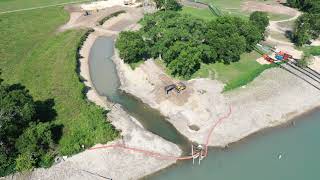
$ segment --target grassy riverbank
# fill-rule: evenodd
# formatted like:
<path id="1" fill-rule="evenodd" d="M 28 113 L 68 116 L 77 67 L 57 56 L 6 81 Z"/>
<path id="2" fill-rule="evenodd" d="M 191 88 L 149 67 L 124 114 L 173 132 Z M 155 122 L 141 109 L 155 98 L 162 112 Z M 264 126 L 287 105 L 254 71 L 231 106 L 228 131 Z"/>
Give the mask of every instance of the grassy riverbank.
<path id="1" fill-rule="evenodd" d="M 69 16 L 62 8 L 50 8 L 0 15 L 0 30 L 2 34 L 0 38 L 0 53 L 1 59 L 0 64 L 3 74 L 3 79 L 11 83 L 20 83 L 26 86 L 30 91 L 35 100 L 44 101 L 50 100 L 54 110 L 52 121 L 58 128 L 54 130 L 54 133 L 59 139 L 57 146 L 58 154 L 69 155 L 78 152 L 82 150 L 81 146 L 89 147 L 97 143 L 104 143 L 115 138 L 118 134 L 109 123 L 106 123 L 104 110 L 86 101 L 84 94 L 84 85 L 79 80 L 76 70 L 77 65 L 76 56 L 76 48 L 84 31 L 69 31 L 62 33 L 56 32 L 57 28 L 68 20 Z"/>
<path id="2" fill-rule="evenodd" d="M 221 81 L 226 84 L 224 90 L 227 91 L 243 86 L 247 84 L 253 80 L 258 76 L 265 70 L 273 66 L 268 65 L 262 65 L 257 62 L 256 63 L 256 59 L 260 57 L 259 53 L 254 52 L 246 53 L 241 55 L 240 61 L 227 65 L 222 63 L 206 64 L 202 64 L 200 69 L 194 74 L 193 78 L 207 78 L 216 79 Z"/>

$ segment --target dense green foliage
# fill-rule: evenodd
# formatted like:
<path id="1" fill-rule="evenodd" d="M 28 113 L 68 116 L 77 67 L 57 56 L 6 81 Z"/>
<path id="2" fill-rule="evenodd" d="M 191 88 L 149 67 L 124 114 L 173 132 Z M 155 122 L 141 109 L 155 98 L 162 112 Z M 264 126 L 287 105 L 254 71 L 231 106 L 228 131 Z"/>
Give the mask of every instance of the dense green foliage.
<path id="1" fill-rule="evenodd" d="M 2 176 L 12 172 L 15 170 L 28 170 L 34 167 L 38 167 L 45 164 L 49 165 L 53 161 L 46 162 L 42 161 L 43 157 L 47 156 L 53 148 L 54 143 L 51 134 L 51 125 L 48 123 L 43 123 L 37 118 L 36 103 L 24 86 L 18 84 L 8 85 L 0 81 L 0 156 L 0 162 L 2 162 L 0 166 L 0 176 Z M 15 158 L 16 160 L 16 166 L 15 163 Z"/>
<path id="2" fill-rule="evenodd" d="M 31 155 L 27 152 L 23 153 L 18 152 L 18 147 L 22 150 L 33 149 L 33 146 L 25 146 L 17 145 L 18 139 L 14 140 L 10 139 L 12 150 L 17 153 L 12 153 L 12 156 L 8 156 L 7 149 L 0 145 L 0 163 L 1 175 L 7 174 L 16 169 L 21 170 L 28 169 L 33 166 L 38 166 L 47 167 L 52 161 L 53 155 L 71 155 L 83 150 L 82 145 L 86 148 L 98 143 L 105 143 L 117 137 L 118 133 L 110 123 L 106 121 L 106 112 L 102 109 L 87 101 L 84 96 L 85 88 L 84 84 L 79 81 L 79 77 L 77 73 L 77 51 L 79 47 L 85 39 L 86 35 L 85 31 L 69 31 L 61 33 L 57 33 L 57 28 L 69 20 L 68 14 L 61 8 L 49 8 L 30 11 L 20 12 L 14 14 L 6 14 L 0 15 L 0 58 L 1 56 L 0 66 L 4 72 L 2 76 L 6 83 L 10 84 L 21 83 L 29 90 L 29 95 L 32 96 L 35 102 L 35 117 L 31 118 L 32 122 L 36 121 L 37 126 L 44 123 L 44 126 L 50 125 L 52 139 L 55 145 L 51 151 L 52 143 L 44 139 L 30 139 L 34 142 L 43 144 L 42 148 L 37 150 L 37 156 Z M 42 131 L 45 127 L 38 127 L 30 126 L 30 123 L 25 123 L 27 128 L 20 127 L 21 134 L 15 136 L 27 138 L 18 142 L 23 142 L 29 140 L 31 135 L 37 137 L 39 133 L 46 137 L 50 136 Z M 23 122 L 28 119 L 24 118 Z M 49 153 L 43 154 L 44 151 Z"/>
<path id="3" fill-rule="evenodd" d="M 53 153 L 49 151 L 54 150 L 54 144 L 51 131 L 51 125 L 48 123 L 37 123 L 39 124 L 32 123 L 19 138 L 16 143 L 16 147 L 19 153 L 20 153 L 19 157 L 29 157 L 28 160 L 28 164 L 39 167 L 39 166 L 46 167 L 50 166 L 52 161 L 47 162 L 46 159 L 49 155 L 51 160 L 53 160 Z M 26 167 L 22 165 L 27 161 L 21 162 L 18 157 L 16 164 L 16 169 L 19 170 L 28 170 L 31 168 L 28 166 Z"/>
<path id="4" fill-rule="evenodd" d="M 185 78 L 190 78 L 200 67 L 200 63 L 206 63 L 223 62 L 227 64 L 238 61 L 242 53 L 251 51 L 253 45 L 263 39 L 263 34 L 257 25 L 251 21 L 236 17 L 230 16 L 219 17 L 209 22 L 188 15 L 182 14 L 172 11 L 161 11 L 154 14 L 145 16 L 141 23 L 143 26 L 139 32 L 122 32 L 117 41 L 116 46 L 120 52 L 120 56 L 126 63 L 133 63 L 141 60 L 143 55 L 145 59 L 150 57 L 156 59 L 160 57 L 173 75 Z"/>
<path id="5" fill-rule="evenodd" d="M 299 8 L 299 9 L 308 13 L 320 13 L 320 0 L 287 0 L 287 4 L 292 7 Z"/>
<path id="6" fill-rule="evenodd" d="M 157 9 L 172 10 L 176 11 L 181 9 L 183 7 L 175 0 L 154 0 L 155 4 L 156 2 L 156 7 Z"/>
<path id="7" fill-rule="evenodd" d="M 260 32 L 264 33 L 266 29 L 266 28 L 269 24 L 269 20 L 268 15 L 266 12 L 256 11 L 254 12 L 250 15 L 250 21 L 251 21 L 259 28 Z"/>
<path id="8" fill-rule="evenodd" d="M 33 99 L 25 88 L 19 85 L 6 85 L 2 83 L 0 85 L 0 116 L 0 139 L 2 143 L 9 146 L 14 144 L 16 138 L 22 133 L 24 128 L 28 126 L 35 114 L 35 104 Z"/>
<path id="9" fill-rule="evenodd" d="M 319 38 L 320 32 L 320 0 L 288 0 L 287 3 L 292 7 L 298 8 L 301 10 L 306 12 L 306 13 L 300 16 L 295 22 L 294 30 L 293 35 L 293 41 L 297 44 L 295 45 L 301 46 L 310 42 L 310 40 Z"/>
<path id="10" fill-rule="evenodd" d="M 116 48 L 119 49 L 119 54 L 122 59 L 127 63 L 134 63 L 139 61 L 142 60 L 142 59 L 145 54 L 145 44 L 140 34 L 136 32 L 126 31 L 125 31 L 120 34 L 120 35 L 117 42 L 116 43 Z"/>
<path id="11" fill-rule="evenodd" d="M 294 30 L 293 35 L 293 39 L 295 43 L 299 46 L 301 46 L 304 44 L 308 43 L 311 39 L 315 39 L 319 38 L 320 32 L 320 13 L 316 14 L 304 13 L 306 14 L 301 15 L 295 22 Z"/>
<path id="12" fill-rule="evenodd" d="M 126 11 L 122 10 L 115 12 L 109 15 L 98 21 L 99 26 L 100 25 L 103 25 L 105 22 L 114 17 L 116 17 L 120 15 L 121 14 L 126 13 Z"/>
<path id="13" fill-rule="evenodd" d="M 297 66 L 302 67 L 300 68 L 305 68 L 309 66 L 310 65 L 310 61 L 311 55 L 309 54 L 304 54 L 304 55 L 301 60 L 300 58 L 297 62 Z"/>
<path id="14" fill-rule="evenodd" d="M 261 74 L 263 71 L 272 67 L 276 67 L 278 65 L 272 64 L 268 65 L 264 65 L 260 66 L 252 71 L 251 71 L 244 76 L 243 76 L 240 78 L 234 79 L 228 82 L 224 88 L 224 91 L 229 91 L 235 89 L 235 88 L 243 86 L 254 80 L 254 78 Z"/>

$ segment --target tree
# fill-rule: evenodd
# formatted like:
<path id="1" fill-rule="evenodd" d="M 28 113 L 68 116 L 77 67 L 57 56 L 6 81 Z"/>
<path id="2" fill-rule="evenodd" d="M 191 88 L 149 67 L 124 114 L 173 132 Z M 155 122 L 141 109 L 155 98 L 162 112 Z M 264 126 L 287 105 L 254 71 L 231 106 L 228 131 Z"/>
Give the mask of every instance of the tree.
<path id="1" fill-rule="evenodd" d="M 52 137 L 51 129 L 51 125 L 48 123 L 42 123 L 34 124 L 36 123 L 31 123 L 30 125 L 18 139 L 16 142 L 16 148 L 20 154 L 24 156 L 21 157 L 32 159 L 31 162 L 33 162 L 33 166 L 39 165 L 41 161 L 42 157 L 43 157 L 51 150 L 53 150 L 54 145 Z M 30 155 L 28 154 L 32 154 L 31 158 L 30 156 L 26 157 L 24 155 Z"/>
<path id="2" fill-rule="evenodd" d="M 320 1 L 318 0 L 287 0 L 287 4 L 292 7 L 297 8 L 298 8 L 303 11 L 309 13 L 320 13 Z"/>
<path id="3" fill-rule="evenodd" d="M 19 84 L 8 85 L 3 82 L 3 80 L 0 80 L 0 176 L 7 175 L 5 174 L 12 173 L 15 169 L 15 160 L 17 152 L 14 146 L 16 140 L 23 132 L 23 131 L 33 119 L 35 115 L 35 103 L 32 98 L 28 91 L 25 87 Z"/>
<path id="4" fill-rule="evenodd" d="M 287 0 L 287 4 L 292 7 L 296 8 L 300 8 L 303 4 L 304 3 L 300 0 Z"/>
<path id="5" fill-rule="evenodd" d="M 173 75 L 177 76 L 181 76 L 185 78 L 190 78 L 193 73 L 197 71 L 200 67 L 200 60 L 201 56 L 200 53 L 197 48 L 193 47 L 189 47 L 188 49 L 183 49 L 180 53 L 178 57 L 172 61 L 170 63 L 168 66 L 171 71 Z"/>
<path id="6" fill-rule="evenodd" d="M 319 37 L 320 33 L 320 23 L 319 18 L 320 20 L 320 14 L 315 14 L 305 13 L 298 18 L 295 23 L 293 35 L 293 39 L 296 44 L 296 45 L 301 46 L 304 44 L 308 43 L 311 39 L 315 39 Z"/>
<path id="7" fill-rule="evenodd" d="M 25 87 L 19 84 L 9 85 L 2 83 L 0 85 L 0 142 L 9 148 L 10 146 L 14 144 L 16 138 L 21 134 L 23 130 L 33 119 L 32 119 L 35 115 L 36 110 L 35 109 L 35 103 L 32 97 L 29 93 L 29 91 L 25 89 Z"/>
<path id="8" fill-rule="evenodd" d="M 266 28 L 269 24 L 269 20 L 268 15 L 266 12 L 256 11 L 250 14 L 250 21 L 258 27 L 260 31 L 260 33 L 264 33 L 266 29 Z"/>
<path id="9" fill-rule="evenodd" d="M 240 60 L 240 55 L 246 51 L 251 51 L 254 45 L 264 38 L 263 32 L 260 32 L 258 25 L 248 20 L 231 16 L 225 16 L 219 17 L 208 23 L 202 20 L 189 15 L 185 15 L 172 11 L 159 11 L 151 15 L 146 15 L 141 22 L 142 26 L 139 36 L 135 33 L 135 37 L 126 36 L 118 46 L 123 58 L 127 58 L 126 54 L 133 56 L 143 49 L 131 48 L 129 53 L 128 42 L 138 38 L 141 45 L 143 40 L 146 48 L 144 53 L 155 59 L 160 58 L 164 61 L 166 65 L 171 71 L 173 75 L 189 78 L 195 72 L 200 68 L 200 63 L 213 63 L 218 61 L 222 61 L 227 64 Z M 125 62 L 131 62 L 125 59 Z"/>
<path id="10" fill-rule="evenodd" d="M 310 65 L 311 54 L 304 54 L 302 58 L 303 59 L 298 60 L 297 62 L 297 66 L 302 67 L 300 68 L 305 68 Z"/>
<path id="11" fill-rule="evenodd" d="M 218 56 L 216 51 L 213 48 L 206 44 L 202 44 L 198 46 L 198 50 L 201 54 L 200 60 L 201 58 L 202 62 L 207 64 L 211 63 L 215 63 L 217 59 Z"/>
<path id="12" fill-rule="evenodd" d="M 222 59 L 225 64 L 229 64 L 232 62 L 236 62 L 240 60 L 240 56 L 245 50 L 246 45 L 245 38 L 238 35 L 233 35 L 223 41 L 221 41 L 222 43 L 220 49 L 219 47 L 220 55 L 219 53 L 219 58 Z"/>
<path id="13" fill-rule="evenodd" d="M 14 157 L 14 154 L 12 154 L 12 151 L 8 151 L 7 148 L 0 144 L 0 177 L 11 173 L 14 172 L 15 163 L 13 162 L 15 161 L 13 157 Z"/>
<path id="14" fill-rule="evenodd" d="M 22 172 L 31 170 L 35 165 L 35 161 L 30 152 L 26 152 L 28 153 L 21 154 L 17 157 L 16 162 L 16 169 L 17 171 L 21 171 Z"/>
<path id="15" fill-rule="evenodd" d="M 146 54 L 146 48 L 143 40 L 141 36 L 138 32 L 126 31 L 122 32 L 121 32 L 116 42 L 116 48 L 119 50 L 120 54 L 119 54 L 122 59 L 127 63 L 132 63 L 137 62 L 143 59 L 143 58 Z"/>
<path id="16" fill-rule="evenodd" d="M 42 158 L 45 155 L 53 148 L 53 142 L 51 138 L 51 131 L 49 123 L 40 123 L 36 118 L 36 104 L 26 88 L 19 84 L 7 85 L 1 79 L 0 84 L 0 176 L 4 176 L 17 170 L 22 171 L 30 169 L 35 166 L 39 166 L 41 164 Z"/>
<path id="17" fill-rule="evenodd" d="M 157 9 L 172 10 L 174 11 L 181 10 L 182 6 L 175 0 L 154 0 L 156 4 L 156 7 Z"/>

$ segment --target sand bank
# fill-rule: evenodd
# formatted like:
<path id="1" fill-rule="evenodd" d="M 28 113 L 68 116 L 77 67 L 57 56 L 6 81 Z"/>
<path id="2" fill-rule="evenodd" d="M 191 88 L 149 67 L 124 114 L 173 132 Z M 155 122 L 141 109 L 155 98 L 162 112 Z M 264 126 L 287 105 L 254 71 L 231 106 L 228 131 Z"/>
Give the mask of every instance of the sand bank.
<path id="1" fill-rule="evenodd" d="M 232 107 L 232 114 L 230 118 L 218 126 L 213 133 L 210 145 L 222 147 L 239 140 L 247 136 L 265 128 L 277 126 L 287 122 L 294 117 L 299 115 L 320 105 L 320 92 L 316 89 L 298 78 L 283 70 L 278 68 L 268 69 L 252 82 L 245 87 L 233 91 L 229 93 L 222 93 L 224 84 L 216 80 L 202 79 L 196 79 L 185 82 L 188 88 L 181 94 L 171 93 L 167 96 L 163 89 L 165 86 L 177 81 L 167 76 L 159 66 L 153 61 L 149 60 L 134 70 L 133 70 L 116 55 L 114 62 L 116 63 L 118 72 L 121 82 L 121 89 L 131 94 L 136 96 L 152 107 L 159 110 L 181 133 L 191 140 L 203 144 L 211 125 L 227 112 L 229 105 Z"/>

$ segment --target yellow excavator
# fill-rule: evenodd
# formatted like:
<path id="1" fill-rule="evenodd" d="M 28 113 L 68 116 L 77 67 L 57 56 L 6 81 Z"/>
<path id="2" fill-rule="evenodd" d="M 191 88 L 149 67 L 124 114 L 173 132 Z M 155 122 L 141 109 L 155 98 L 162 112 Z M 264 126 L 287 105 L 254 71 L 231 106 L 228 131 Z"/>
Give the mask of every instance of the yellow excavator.
<path id="1" fill-rule="evenodd" d="M 168 94 L 169 94 L 170 91 L 174 90 L 178 93 L 179 93 L 184 90 L 186 89 L 186 85 L 184 83 L 180 82 L 178 83 L 169 85 L 164 88 L 164 89 L 167 95 Z"/>

